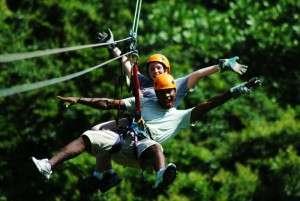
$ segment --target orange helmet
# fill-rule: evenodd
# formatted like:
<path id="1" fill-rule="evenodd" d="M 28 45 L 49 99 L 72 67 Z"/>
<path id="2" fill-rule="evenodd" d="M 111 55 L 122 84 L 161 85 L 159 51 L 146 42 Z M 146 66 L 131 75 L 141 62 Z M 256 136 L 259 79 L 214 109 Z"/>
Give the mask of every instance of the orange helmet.
<path id="1" fill-rule="evenodd" d="M 157 76 L 156 77 L 154 81 L 154 89 L 156 90 L 171 89 L 175 88 L 176 90 L 176 84 L 174 79 L 171 75 L 167 73 L 162 73 L 164 74 L 161 74 Z"/>
<path id="2" fill-rule="evenodd" d="M 147 65 L 152 62 L 158 62 L 162 63 L 167 70 L 168 74 L 169 73 L 171 72 L 171 68 L 169 60 L 164 55 L 157 53 L 152 55 L 148 58 L 147 63 Z"/>

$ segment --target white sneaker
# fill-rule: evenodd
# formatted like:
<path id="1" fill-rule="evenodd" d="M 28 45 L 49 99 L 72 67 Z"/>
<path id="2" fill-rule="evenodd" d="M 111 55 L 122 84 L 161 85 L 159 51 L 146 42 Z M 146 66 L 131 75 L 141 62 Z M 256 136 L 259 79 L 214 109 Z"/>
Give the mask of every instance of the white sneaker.
<path id="1" fill-rule="evenodd" d="M 52 172 L 51 168 L 51 164 L 50 164 L 48 159 L 39 159 L 41 160 L 34 158 L 36 157 L 32 157 L 32 160 L 35 165 L 40 173 L 46 177 L 48 180 L 50 177 Z"/>

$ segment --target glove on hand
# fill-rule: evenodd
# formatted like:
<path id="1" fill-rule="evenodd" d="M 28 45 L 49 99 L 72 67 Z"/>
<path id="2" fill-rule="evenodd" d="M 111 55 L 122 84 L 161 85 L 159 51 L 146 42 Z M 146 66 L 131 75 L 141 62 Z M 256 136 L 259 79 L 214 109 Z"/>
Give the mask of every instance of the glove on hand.
<path id="1" fill-rule="evenodd" d="M 115 43 L 113 34 L 109 28 L 108 27 L 107 32 L 99 32 L 97 35 L 97 40 L 101 43 L 111 43 L 108 46 L 109 49 L 111 50 L 115 48 L 116 47 L 116 43 Z"/>
<path id="2" fill-rule="evenodd" d="M 244 65 L 238 63 L 237 61 L 239 58 L 240 57 L 236 56 L 228 59 L 220 59 L 219 62 L 219 66 L 221 69 L 221 71 L 230 70 L 238 73 L 242 75 L 243 74 L 247 71 L 248 66 Z"/>

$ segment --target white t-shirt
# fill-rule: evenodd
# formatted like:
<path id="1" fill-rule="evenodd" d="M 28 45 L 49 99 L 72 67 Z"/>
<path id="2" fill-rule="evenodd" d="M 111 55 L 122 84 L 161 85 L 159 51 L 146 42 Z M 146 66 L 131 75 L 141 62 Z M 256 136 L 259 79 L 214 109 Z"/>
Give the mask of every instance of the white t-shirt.
<path id="1" fill-rule="evenodd" d="M 170 109 L 165 109 L 161 107 L 157 101 L 157 98 L 145 98 L 145 97 L 141 99 L 141 106 L 142 116 L 151 134 L 147 135 L 153 139 L 153 140 L 159 143 L 163 143 L 167 140 L 176 135 L 180 130 L 184 128 L 188 128 L 190 124 L 190 119 L 192 108 L 184 110 L 179 110 L 174 107 Z M 135 106 L 135 100 L 132 96 L 131 98 L 123 99 L 124 102 L 128 111 L 134 112 Z"/>

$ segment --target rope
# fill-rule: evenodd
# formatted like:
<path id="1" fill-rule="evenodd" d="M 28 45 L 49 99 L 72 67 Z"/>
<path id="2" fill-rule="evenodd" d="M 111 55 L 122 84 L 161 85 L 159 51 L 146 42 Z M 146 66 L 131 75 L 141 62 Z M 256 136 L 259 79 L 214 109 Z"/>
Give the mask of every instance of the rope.
<path id="1" fill-rule="evenodd" d="M 138 56 L 137 45 L 137 33 L 139 20 L 140 16 L 141 6 L 142 0 L 137 0 L 136 3 L 136 5 L 134 17 L 132 28 L 129 35 L 130 35 L 131 39 L 130 50 L 135 52 L 134 53 L 133 56 Z"/>
<path id="2" fill-rule="evenodd" d="M 2 89 L 0 91 L 0 97 L 4 97 L 19 93 L 28 91 L 44 87 L 51 85 L 69 80 L 80 76 L 94 70 L 103 66 L 122 57 L 132 53 L 133 52 L 128 52 L 124 54 L 109 60 L 105 62 L 98 65 L 94 66 L 82 71 L 68 75 L 61 77 L 47 80 L 34 83 L 19 85 L 10 88 Z"/>
<path id="3" fill-rule="evenodd" d="M 136 5 L 135 11 L 133 24 L 132 28 L 132 32 L 137 33 L 139 19 L 140 17 L 140 13 L 142 0 L 137 0 Z"/>
<path id="4" fill-rule="evenodd" d="M 127 38 L 112 42 L 108 43 L 101 43 L 84 45 L 69 47 L 61 48 L 49 49 L 43 50 L 39 50 L 31 52 L 18 53 L 6 54 L 0 55 L 0 63 L 6 63 L 19 60 L 32 58 L 36 57 L 40 57 L 48 55 L 57 54 L 65 52 L 73 51 L 87 48 L 103 46 L 109 45 L 113 43 L 117 43 L 129 40 L 130 39 L 132 38 L 128 37 Z"/>

